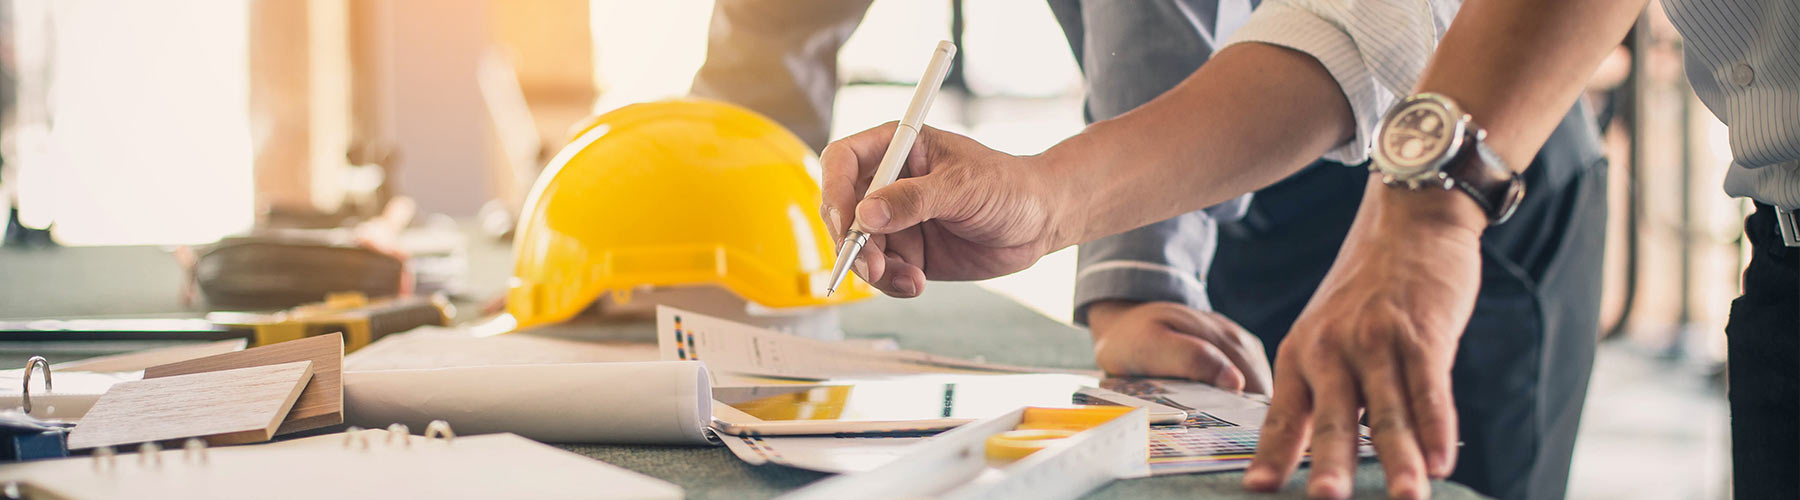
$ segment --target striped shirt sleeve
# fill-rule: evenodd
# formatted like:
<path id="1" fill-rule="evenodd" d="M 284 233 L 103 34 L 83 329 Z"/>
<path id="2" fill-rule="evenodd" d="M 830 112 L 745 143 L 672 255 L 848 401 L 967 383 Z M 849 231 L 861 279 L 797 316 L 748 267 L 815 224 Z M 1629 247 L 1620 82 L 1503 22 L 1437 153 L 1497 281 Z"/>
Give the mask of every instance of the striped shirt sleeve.
<path id="1" fill-rule="evenodd" d="M 1323 158 L 1355 166 L 1367 160 L 1371 144 L 1371 135 L 1382 114 L 1402 97 L 1410 93 L 1460 4 L 1460 0 L 1266 0 L 1224 46 L 1250 42 L 1264 43 L 1288 48 L 1311 55 L 1323 65 L 1339 85 L 1351 107 L 1357 128 L 1351 140 L 1330 150 Z"/>

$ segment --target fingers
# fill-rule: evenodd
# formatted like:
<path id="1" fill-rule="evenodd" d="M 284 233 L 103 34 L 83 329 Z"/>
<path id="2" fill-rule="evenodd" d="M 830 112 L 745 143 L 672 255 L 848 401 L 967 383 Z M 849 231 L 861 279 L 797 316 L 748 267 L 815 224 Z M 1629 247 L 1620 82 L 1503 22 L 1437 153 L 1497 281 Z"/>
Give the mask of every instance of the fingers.
<path id="1" fill-rule="evenodd" d="M 1272 369 L 1264 345 L 1260 339 L 1250 332 L 1240 328 L 1237 335 L 1242 339 L 1241 344 L 1247 349 L 1245 364 L 1239 364 L 1240 369 L 1246 374 L 1246 382 L 1244 392 L 1257 394 L 1272 395 L 1274 384 L 1272 378 Z"/>
<path id="2" fill-rule="evenodd" d="M 1088 317 L 1095 339 L 1096 362 L 1109 374 L 1131 376 L 1166 377 L 1208 382 L 1228 390 L 1237 390 L 1244 382 L 1244 377 L 1223 352 L 1202 337 L 1177 330 L 1163 317 L 1170 313 L 1169 307 L 1185 309 L 1184 306 L 1168 303 L 1142 303 L 1114 300 L 1098 302 L 1090 306 Z"/>
<path id="3" fill-rule="evenodd" d="M 1352 375 L 1341 357 L 1330 355 L 1308 367 L 1308 381 L 1314 391 L 1316 407 L 1312 422 L 1313 436 L 1311 447 L 1312 464 L 1307 496 L 1314 498 L 1347 498 L 1351 492 L 1354 469 L 1358 460 L 1356 449 L 1359 432 L 1358 420 L 1361 403 Z"/>
<path id="4" fill-rule="evenodd" d="M 1298 465 L 1303 450 L 1311 437 L 1312 393 L 1294 362 L 1281 362 L 1278 369 L 1283 372 L 1276 377 L 1274 393 L 1261 430 L 1256 455 L 1245 475 L 1244 488 L 1255 491 L 1271 492 L 1279 490 Z"/>
<path id="5" fill-rule="evenodd" d="M 854 213 L 857 201 L 861 198 L 863 187 L 878 165 L 881 154 L 892 137 L 895 126 L 891 123 L 875 127 L 831 143 L 820 154 L 823 205 L 820 210 L 822 217 L 835 238 L 841 238 L 850 222 L 847 218 Z"/>
<path id="6" fill-rule="evenodd" d="M 874 234 L 883 234 L 895 232 L 943 215 L 948 210 L 943 201 L 957 198 L 951 193 L 945 191 L 952 186 L 940 186 L 935 177 L 904 178 L 872 192 L 856 206 L 857 226 Z"/>
<path id="7" fill-rule="evenodd" d="M 890 296 L 901 298 L 912 298 L 923 292 L 925 281 L 923 267 L 912 260 L 921 258 L 918 249 L 923 247 L 916 233 L 903 233 L 888 235 L 875 234 L 871 236 L 852 264 L 852 271 L 872 286 Z"/>
<path id="8" fill-rule="evenodd" d="M 1261 342 L 1258 338 L 1231 320 L 1219 314 L 1201 314 L 1211 325 L 1213 343 L 1228 357 L 1235 368 L 1244 374 L 1243 392 L 1265 394 L 1269 392 L 1271 385 L 1269 364 Z"/>
<path id="9" fill-rule="evenodd" d="M 1424 346 L 1413 343 L 1402 343 L 1398 350 L 1406 368 L 1401 371 L 1409 394 L 1410 414 L 1429 477 L 1436 479 L 1447 478 L 1454 468 L 1457 459 L 1458 423 L 1453 400 L 1448 366 L 1441 362 L 1434 362 Z"/>
<path id="10" fill-rule="evenodd" d="M 885 268 L 882 278 L 871 284 L 888 295 L 899 298 L 910 298 L 918 296 L 922 291 L 925 280 L 923 270 L 907 262 L 897 255 L 889 254 L 883 259 Z"/>
<path id="11" fill-rule="evenodd" d="M 1397 357 L 1385 346 L 1371 346 L 1358 361 L 1361 387 L 1367 402 L 1371 434 L 1387 480 L 1389 497 L 1400 499 L 1424 498 L 1429 492 L 1424 463 L 1419 448 L 1419 442 L 1412 426 L 1407 398 L 1403 392 L 1404 383 Z"/>
<path id="12" fill-rule="evenodd" d="M 1169 303 L 1153 303 L 1152 305 L 1175 309 L 1167 317 L 1170 327 L 1176 331 L 1204 339 L 1225 357 L 1231 372 L 1237 381 L 1227 385 L 1224 380 L 1196 379 L 1213 382 L 1215 386 L 1229 390 L 1267 394 L 1271 386 L 1269 365 L 1260 340 L 1223 315 L 1195 310 L 1184 305 Z"/>
<path id="13" fill-rule="evenodd" d="M 871 235 L 862 249 L 855 258 L 852 264 L 852 271 L 872 285 L 880 282 L 885 275 L 887 259 L 885 257 L 885 251 L 888 235 Z"/>
<path id="14" fill-rule="evenodd" d="M 1147 346 L 1153 348 L 1153 354 L 1164 359 L 1165 366 L 1172 367 L 1174 372 L 1182 374 L 1182 378 L 1205 382 L 1221 389 L 1237 392 L 1242 390 L 1245 382 L 1245 375 L 1236 368 L 1229 357 L 1212 343 L 1186 335 L 1175 335 L 1179 342 L 1165 346 Z"/>
<path id="15" fill-rule="evenodd" d="M 922 293 L 925 282 L 922 252 L 923 243 L 917 231 L 885 235 L 881 255 L 877 260 L 881 261 L 879 278 L 870 283 L 890 296 L 901 298 L 912 298 Z"/>
<path id="16" fill-rule="evenodd" d="M 856 183 L 859 166 L 853 153 L 840 143 L 832 143 L 825 148 L 821 155 L 822 174 L 822 204 L 820 208 L 820 215 L 833 239 L 843 239 L 848 222 L 844 217 L 848 215 L 855 205 L 857 197 L 853 188 Z"/>

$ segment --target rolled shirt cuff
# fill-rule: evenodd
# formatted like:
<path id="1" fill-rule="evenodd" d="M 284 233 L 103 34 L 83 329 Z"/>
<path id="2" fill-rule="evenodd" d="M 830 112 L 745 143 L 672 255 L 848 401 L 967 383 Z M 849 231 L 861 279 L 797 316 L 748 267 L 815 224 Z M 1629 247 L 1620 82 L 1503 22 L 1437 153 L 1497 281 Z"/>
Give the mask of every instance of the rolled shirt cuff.
<path id="1" fill-rule="evenodd" d="M 1252 42 L 1269 44 L 1294 50 L 1310 55 L 1323 65 L 1339 86 L 1351 107 L 1356 126 L 1354 135 L 1348 142 L 1338 145 L 1323 155 L 1324 159 L 1350 165 L 1358 165 L 1368 160 L 1373 130 L 1386 110 L 1398 101 L 1398 97 L 1380 84 L 1366 62 L 1355 39 L 1343 27 L 1310 10 L 1283 3 L 1266 3 L 1254 11 L 1247 23 L 1233 34 L 1232 38 L 1220 50 L 1238 44 Z"/>
<path id="2" fill-rule="evenodd" d="M 1088 323 L 1087 310 L 1093 303 L 1109 300 L 1123 300 L 1143 302 L 1160 301 L 1180 303 L 1197 310 L 1212 311 L 1204 281 L 1197 274 L 1185 272 L 1173 267 L 1152 262 L 1121 260 L 1113 260 L 1098 263 L 1082 269 L 1076 278 L 1074 322 L 1085 327 Z"/>

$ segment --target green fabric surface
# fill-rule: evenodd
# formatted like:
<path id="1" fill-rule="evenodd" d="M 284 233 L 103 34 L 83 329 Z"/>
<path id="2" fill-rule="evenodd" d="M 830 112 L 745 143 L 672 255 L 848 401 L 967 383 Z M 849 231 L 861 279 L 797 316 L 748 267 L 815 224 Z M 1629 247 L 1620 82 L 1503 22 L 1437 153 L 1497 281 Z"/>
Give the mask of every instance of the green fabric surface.
<path id="1" fill-rule="evenodd" d="M 1091 344 L 1085 331 L 1047 318 L 1011 300 L 967 283 L 931 283 L 921 298 L 901 300 L 882 297 L 848 306 L 842 312 L 842 326 L 850 338 L 893 338 L 904 348 L 1002 363 L 1064 368 L 1093 368 Z M 167 252 L 151 247 L 107 247 L 28 250 L 0 249 L 0 318 L 27 318 L 166 314 L 197 315 L 202 311 L 182 308 L 178 300 L 182 277 Z M 675 483 L 696 499 L 767 499 L 827 476 L 823 474 L 779 466 L 748 466 L 723 447 L 688 447 L 557 444 L 561 448 Z M 1278 495 L 1247 494 L 1240 488 L 1241 473 L 1182 475 L 1115 481 L 1088 498 L 1303 498 L 1305 469 Z M 0 344 L 0 368 L 11 367 L 36 351 L 54 350 L 59 361 L 147 347 L 147 343 L 102 343 L 37 342 Z M 495 266 L 510 266 L 504 244 L 476 241 L 470 247 L 471 285 L 496 295 L 506 274 Z M 648 339 L 653 336 L 650 325 L 642 323 L 588 324 L 546 329 L 538 334 L 557 336 Z M 1356 498 L 1382 498 L 1384 485 L 1379 464 L 1366 460 L 1356 471 Z M 1460 484 L 1433 483 L 1435 498 L 1481 498 Z M 464 302 L 464 311 L 474 309 L 474 302 Z"/>

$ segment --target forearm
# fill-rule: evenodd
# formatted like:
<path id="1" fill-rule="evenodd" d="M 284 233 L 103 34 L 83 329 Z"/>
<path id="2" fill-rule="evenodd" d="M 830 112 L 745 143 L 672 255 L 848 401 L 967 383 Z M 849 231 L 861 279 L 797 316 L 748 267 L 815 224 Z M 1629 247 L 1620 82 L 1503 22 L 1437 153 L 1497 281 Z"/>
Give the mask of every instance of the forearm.
<path id="1" fill-rule="evenodd" d="M 1267 44 L 1247 43 L 1228 47 L 1179 86 L 1135 111 L 1095 125 L 1044 153 L 1052 171 L 1069 189 L 1067 206 L 1083 208 L 1065 220 L 1064 244 L 1072 244 L 1124 231 L 1272 184 L 1350 138 L 1358 126 L 1339 84 L 1312 55 Z M 1514 169 L 1523 169 L 1577 95 L 1594 68 L 1619 41 L 1646 0 L 1470 0 L 1466 2 L 1413 90 L 1440 92 L 1458 100 L 1489 132 L 1488 142 Z M 1456 210 L 1476 208 L 1449 196 L 1408 197 L 1429 205 L 1445 199 Z M 1194 125 L 1229 123 L 1229 128 Z"/>
<path id="2" fill-rule="evenodd" d="M 1470 0 L 1465 3 L 1419 81 L 1416 91 L 1441 93 L 1455 99 L 1487 132 L 1486 142 L 1514 171 L 1523 171 L 1580 94 L 1596 68 L 1618 44 L 1647 0 Z M 1418 228 L 1428 230 L 1448 224 L 1479 233 L 1489 222 L 1480 208 L 1460 192 L 1429 190 L 1417 192 L 1379 188 L 1364 198 L 1362 212 L 1385 206 L 1389 212 L 1408 211 L 1407 217 L 1419 219 Z M 1382 226 L 1406 231 L 1412 227 Z"/>
<path id="3" fill-rule="evenodd" d="M 1068 187 L 1066 207 L 1080 207 L 1080 214 L 1072 214 L 1063 244 L 1074 244 L 1113 234 L 1212 205 L 1268 185 L 1295 172 L 1350 136 L 1355 127 L 1347 100 L 1330 74 L 1309 54 L 1265 44 L 1241 44 L 1224 49 L 1182 83 L 1152 101 L 1114 119 L 1096 123 L 1041 155 L 1060 185 Z"/>
<path id="4" fill-rule="evenodd" d="M 1486 141 L 1514 170 L 1523 171 L 1585 87 L 1597 67 L 1618 45 L 1648 0 L 1466 0 L 1417 85 L 1417 92 L 1434 92 L 1453 97 L 1488 133 Z"/>

